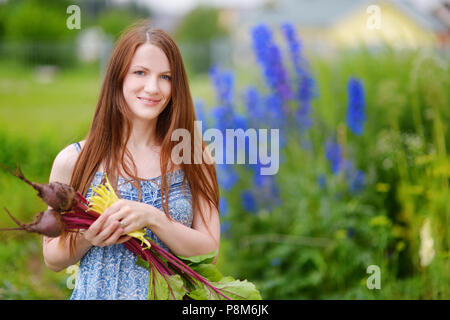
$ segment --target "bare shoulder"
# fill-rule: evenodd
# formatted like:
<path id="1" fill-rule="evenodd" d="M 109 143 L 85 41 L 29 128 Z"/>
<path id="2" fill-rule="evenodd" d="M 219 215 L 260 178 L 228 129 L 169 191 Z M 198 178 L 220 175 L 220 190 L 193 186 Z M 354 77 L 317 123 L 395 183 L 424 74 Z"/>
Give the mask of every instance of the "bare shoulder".
<path id="1" fill-rule="evenodd" d="M 50 175 L 49 182 L 56 181 L 69 184 L 72 174 L 74 168 L 79 154 L 77 150 L 73 144 L 67 146 L 58 153 L 54 160 L 52 168 Z"/>

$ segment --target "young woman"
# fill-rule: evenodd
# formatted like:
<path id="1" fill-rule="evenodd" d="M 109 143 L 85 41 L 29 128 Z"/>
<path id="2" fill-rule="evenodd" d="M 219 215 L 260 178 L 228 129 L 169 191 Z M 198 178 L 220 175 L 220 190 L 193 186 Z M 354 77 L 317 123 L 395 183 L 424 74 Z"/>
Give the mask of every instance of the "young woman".
<path id="1" fill-rule="evenodd" d="M 105 173 L 121 199 L 110 207 L 83 233 L 69 233 L 57 238 L 44 238 L 43 249 L 45 263 L 51 270 L 60 271 L 80 261 L 75 287 L 71 299 L 146 299 L 148 287 L 148 270 L 135 265 L 136 257 L 121 244 L 130 239 L 126 234 L 135 230 L 145 228 L 148 236 L 161 245 L 175 254 L 185 256 L 205 254 L 219 249 L 220 227 L 218 211 L 219 195 L 216 173 L 204 141 L 200 141 L 202 153 L 209 156 L 198 164 L 193 161 L 194 155 L 190 155 L 192 162 L 179 164 L 171 159 L 172 149 L 180 142 L 171 140 L 173 130 L 181 128 L 187 130 L 194 138 L 194 123 L 196 119 L 186 73 L 179 49 L 170 36 L 161 30 L 152 28 L 149 21 L 144 20 L 133 25 L 123 33 L 111 55 L 90 130 L 85 140 L 68 146 L 55 157 L 49 181 L 58 181 L 70 184 L 88 198 L 92 195 L 92 186 L 101 183 Z M 194 151 L 194 139 L 190 141 Z"/>

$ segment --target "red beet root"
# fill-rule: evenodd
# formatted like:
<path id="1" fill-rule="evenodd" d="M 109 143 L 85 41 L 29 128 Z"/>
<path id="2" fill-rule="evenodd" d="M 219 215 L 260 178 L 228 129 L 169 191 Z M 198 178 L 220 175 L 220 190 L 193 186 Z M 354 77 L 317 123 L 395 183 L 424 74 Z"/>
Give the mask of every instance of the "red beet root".
<path id="1" fill-rule="evenodd" d="M 52 182 L 48 184 L 44 184 L 35 183 L 30 181 L 24 176 L 19 167 L 17 168 L 15 172 L 0 163 L 0 166 L 12 174 L 33 187 L 34 189 L 38 191 L 38 196 L 42 198 L 48 205 L 57 211 L 62 212 L 67 211 L 71 209 L 74 203 L 75 199 L 77 195 L 75 190 L 69 185 L 58 182 Z"/>
<path id="2" fill-rule="evenodd" d="M 15 228 L 1 228 L 0 231 L 19 230 L 23 230 L 29 232 L 36 233 L 50 237 L 56 237 L 61 235 L 65 228 L 65 225 L 62 217 L 60 213 L 52 209 L 48 209 L 42 212 L 38 215 L 33 223 L 29 224 L 23 224 L 10 214 L 8 210 L 4 208 L 7 213 L 11 218 L 19 227 Z"/>

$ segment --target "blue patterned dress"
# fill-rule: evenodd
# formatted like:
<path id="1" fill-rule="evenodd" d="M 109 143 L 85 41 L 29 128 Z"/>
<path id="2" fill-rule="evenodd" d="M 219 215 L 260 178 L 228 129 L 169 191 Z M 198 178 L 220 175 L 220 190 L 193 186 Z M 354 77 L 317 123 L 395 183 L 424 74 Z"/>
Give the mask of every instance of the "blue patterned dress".
<path id="1" fill-rule="evenodd" d="M 135 264 L 137 257 L 121 244 L 103 247 L 92 246 L 80 261 L 80 265 L 77 274 L 74 290 L 70 299 L 75 300 L 98 299 L 107 300 L 142 300 L 147 299 L 149 271 Z M 168 174 L 167 181 L 171 184 L 169 195 L 169 213 L 173 219 L 191 228 L 193 217 L 190 188 L 186 182 L 185 187 L 185 193 L 182 192 L 182 182 L 184 175 L 182 169 Z M 161 196 L 159 187 L 161 176 L 154 178 L 139 181 L 142 194 L 141 201 L 162 210 Z M 129 181 L 119 176 L 118 188 L 121 198 L 138 201 L 138 191 Z M 147 228 L 147 235 L 157 244 L 168 250 L 166 246 Z M 101 183 L 104 173 L 96 172 L 91 184 L 95 186 Z M 86 195 L 87 200 L 93 194 L 90 187 Z M 80 152 L 80 145 L 75 143 L 76 149 Z"/>

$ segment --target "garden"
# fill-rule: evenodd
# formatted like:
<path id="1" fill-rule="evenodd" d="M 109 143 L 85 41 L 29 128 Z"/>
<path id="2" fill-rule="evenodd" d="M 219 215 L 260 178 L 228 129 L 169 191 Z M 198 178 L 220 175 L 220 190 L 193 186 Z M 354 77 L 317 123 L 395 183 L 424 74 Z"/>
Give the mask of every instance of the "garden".
<path id="1" fill-rule="evenodd" d="M 240 129 L 242 141 L 248 142 L 250 129 L 267 129 L 267 139 L 259 137 L 255 149 L 248 143 L 231 151 L 237 159 L 244 158 L 244 163 L 222 161 L 216 165 L 220 190 L 221 246 L 217 266 L 225 274 L 253 282 L 260 291 L 263 299 L 450 299 L 450 293 L 450 216 L 449 186 L 450 172 L 450 124 L 448 54 L 437 50 L 396 50 L 387 46 L 376 50 L 363 48 L 341 51 L 328 58 L 309 54 L 293 24 L 287 23 L 274 27 L 262 23 L 249 28 L 254 63 L 246 68 L 231 68 L 212 63 L 207 72 L 190 74 L 191 91 L 203 132 L 213 127 L 226 135 L 227 129 Z M 93 114 L 102 79 L 98 63 L 88 63 L 60 69 L 51 82 L 39 81 L 35 69 L 23 63 L 1 59 L 0 67 L 0 163 L 14 169 L 18 165 L 31 181 L 47 182 L 54 158 L 62 148 L 85 137 Z M 2 232 L 0 239 L 0 299 L 69 299 L 74 279 L 73 268 L 54 274 L 43 263 L 41 236 L 15 232 Z M 0 171 L 0 227 L 14 226 L 3 208 L 7 208 L 21 221 L 31 221 L 35 214 L 46 209 L 32 189 L 4 171 Z M 262 169 L 271 165 L 261 153 L 254 153 L 261 148 L 271 151 L 271 161 L 279 161 L 276 174 L 262 175 Z"/>

